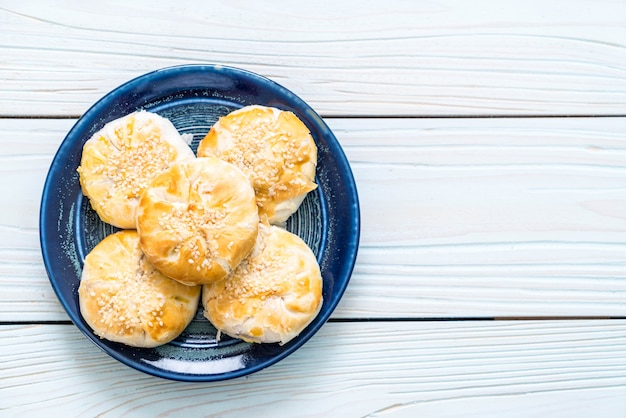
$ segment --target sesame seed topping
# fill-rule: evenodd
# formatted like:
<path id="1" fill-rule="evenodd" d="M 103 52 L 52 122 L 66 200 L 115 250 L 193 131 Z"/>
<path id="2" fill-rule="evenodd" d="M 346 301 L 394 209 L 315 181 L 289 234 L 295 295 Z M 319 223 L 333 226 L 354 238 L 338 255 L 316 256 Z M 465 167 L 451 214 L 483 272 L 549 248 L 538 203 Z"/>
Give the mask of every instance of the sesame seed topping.
<path id="1" fill-rule="evenodd" d="M 162 326 L 163 307 L 167 298 L 154 286 L 153 278 L 157 273 L 152 266 L 147 263 L 143 256 L 137 256 L 138 261 L 135 271 L 115 272 L 109 272 L 108 289 L 99 293 L 90 292 L 90 296 L 95 297 L 99 308 L 97 313 L 101 323 L 113 330 L 127 330 L 131 331 L 137 328 L 142 328 L 143 320 L 153 313 L 152 317 L 157 319 L 157 323 Z M 155 324 L 148 320 L 147 325 L 151 327 Z"/>
<path id="2" fill-rule="evenodd" d="M 292 119 L 282 117 L 286 112 L 271 108 L 265 108 L 270 110 L 253 109 L 255 117 L 251 117 L 244 109 L 219 120 L 212 129 L 218 140 L 222 136 L 227 139 L 228 147 L 220 149 L 221 144 L 214 146 L 212 151 L 216 156 L 237 166 L 250 178 L 257 196 L 257 205 L 263 213 L 273 210 L 272 201 L 283 201 L 305 193 L 311 189 L 312 179 L 308 179 L 301 167 L 310 162 L 316 155 L 315 144 L 303 123 L 295 132 L 284 126 L 294 126 Z M 292 179 L 298 179 L 302 182 L 296 183 Z"/>
<path id="3" fill-rule="evenodd" d="M 157 174 L 169 166 L 171 161 L 175 159 L 177 154 L 176 149 L 163 138 L 161 130 L 157 123 L 138 123 L 135 118 L 127 118 L 124 122 L 114 128 L 112 138 L 100 137 L 99 142 L 104 143 L 111 142 L 107 150 L 106 161 L 94 168 L 94 174 L 104 177 L 113 183 L 112 189 L 116 189 L 122 194 L 129 198 L 139 198 L 141 194 Z M 115 192 L 109 191 L 110 198 Z"/>
<path id="4" fill-rule="evenodd" d="M 158 224 L 163 230 L 177 234 L 177 238 L 180 242 L 173 249 L 174 253 L 180 253 L 183 245 L 188 256 L 187 262 L 190 266 L 201 262 L 196 268 L 197 271 L 208 266 L 207 258 L 213 259 L 218 249 L 219 245 L 216 239 L 221 235 L 213 231 L 225 228 L 225 221 L 228 211 L 223 208 L 217 209 L 210 207 L 210 203 L 202 204 L 197 203 L 186 207 L 177 207 L 170 211 L 163 213 Z M 202 239 L 207 243 L 201 248 L 197 240 L 185 240 L 185 238 L 196 236 Z"/>
<path id="5" fill-rule="evenodd" d="M 290 278 L 284 274 L 284 269 L 287 262 L 285 256 L 279 252 L 276 248 L 266 245 L 266 241 L 268 230 L 262 227 L 259 231 L 258 247 L 254 254 L 245 259 L 240 263 L 227 281 L 225 281 L 225 293 L 231 296 L 242 304 L 246 302 L 246 299 L 258 297 L 264 300 L 268 297 L 279 294 L 282 291 L 284 283 Z"/>

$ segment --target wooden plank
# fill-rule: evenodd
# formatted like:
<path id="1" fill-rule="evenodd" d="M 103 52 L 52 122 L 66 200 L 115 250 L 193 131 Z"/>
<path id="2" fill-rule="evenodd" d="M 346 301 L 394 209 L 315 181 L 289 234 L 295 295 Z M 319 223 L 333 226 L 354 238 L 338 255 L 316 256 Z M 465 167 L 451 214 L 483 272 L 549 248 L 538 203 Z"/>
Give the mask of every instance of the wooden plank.
<path id="1" fill-rule="evenodd" d="M 50 2 L 5 2 L 0 9 L 0 49 L 2 53 L 0 115 L 79 115 L 104 94 L 125 81 L 158 68 L 189 63 L 217 63 L 256 71 L 290 88 L 324 115 L 536 115 L 626 114 L 626 2 L 610 0 L 592 2 L 567 0 L 518 2 L 509 0 L 499 2 L 447 0 L 424 2 L 391 1 L 384 4 L 361 1 L 292 3 L 287 7 L 259 7 L 256 2 L 214 2 L 192 1 L 172 8 L 169 2 L 142 1 L 131 4 L 118 0 L 85 6 L 81 1 L 65 2 L 62 8 Z"/>
<path id="2" fill-rule="evenodd" d="M 361 244 L 354 275 L 334 318 L 436 317 L 626 316 L 626 265 L 623 258 L 626 245 L 626 118 L 471 119 L 328 119 L 352 165 L 359 191 L 362 222 Z M 38 236 L 38 214 L 42 185 L 52 157 L 73 120 L 0 120 L 0 173 L 5 191 L 0 197 L 0 203 L 5 209 L 0 234 L 0 321 L 67 320 L 50 287 L 42 264 Z"/>
<path id="3" fill-rule="evenodd" d="M 332 125 L 346 150 L 356 177 L 362 206 L 362 238 L 358 261 L 341 313 L 346 316 L 358 312 L 366 316 L 392 316 L 404 313 L 425 317 L 448 316 L 450 306 L 455 308 L 454 316 L 599 315 L 626 315 L 626 265 L 623 257 L 626 241 L 626 144 L 623 135 L 626 119 L 491 120 L 457 119 L 458 120 L 334 121 Z"/>
<path id="4" fill-rule="evenodd" d="M 172 382 L 142 374 L 114 361 L 91 344 L 72 325 L 0 326 L 0 410 L 8 416 L 30 416 L 45 409 L 70 416 L 169 416 L 183 414 L 187 416 L 379 416 L 402 417 L 418 416 L 509 417 L 547 416 L 556 417 L 586 416 L 623 417 L 626 409 L 626 321 L 505 321 L 329 323 L 296 353 L 273 366 L 247 377 L 216 383 L 194 383 Z"/>

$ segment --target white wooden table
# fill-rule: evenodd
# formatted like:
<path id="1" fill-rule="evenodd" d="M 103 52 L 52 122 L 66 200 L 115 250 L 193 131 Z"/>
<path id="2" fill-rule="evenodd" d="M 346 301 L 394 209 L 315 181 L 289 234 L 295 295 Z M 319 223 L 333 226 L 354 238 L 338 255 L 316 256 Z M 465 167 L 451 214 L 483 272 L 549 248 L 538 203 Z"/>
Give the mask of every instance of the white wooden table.
<path id="1" fill-rule="evenodd" d="M 35 416 L 44 412 L 68 416 L 250 416 L 519 417 L 626 416 L 626 2 L 622 0 L 432 1 L 217 2 L 191 1 L 33 2 L 0 1 L 0 416 Z M 54 152 L 78 117 L 97 99 L 125 81 L 158 68 L 187 63 L 219 63 L 255 71 L 288 87 L 315 108 L 332 128 L 348 156 L 358 184 L 362 214 L 361 247 L 350 285 L 328 324 L 295 354 L 267 369 L 242 378 L 215 383 L 182 383 L 148 376 L 120 364 L 96 348 L 72 325 L 54 294 L 42 264 L 38 231 L 38 214 L 43 182 Z"/>

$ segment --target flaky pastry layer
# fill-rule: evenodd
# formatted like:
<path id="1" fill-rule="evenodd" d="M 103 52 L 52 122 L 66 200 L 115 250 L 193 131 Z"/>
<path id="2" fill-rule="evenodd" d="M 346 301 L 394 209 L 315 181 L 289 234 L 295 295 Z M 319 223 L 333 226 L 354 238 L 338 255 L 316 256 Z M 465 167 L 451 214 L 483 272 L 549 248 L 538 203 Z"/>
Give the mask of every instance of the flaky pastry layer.
<path id="1" fill-rule="evenodd" d="M 206 284 L 221 279 L 231 272 L 251 250 L 256 240 L 259 219 L 256 207 L 254 191 L 247 177 L 233 165 L 211 156 L 174 164 L 157 176 L 143 194 L 138 208 L 137 223 L 141 246 L 148 259 L 165 275 L 186 284 Z"/>
<path id="2" fill-rule="evenodd" d="M 137 347 L 153 347 L 167 343 L 177 337 L 191 321 L 195 315 L 200 297 L 200 287 L 184 285 L 164 276 L 144 257 L 139 247 L 139 237 L 135 230 L 125 230 L 108 236 L 95 247 L 86 257 L 78 291 L 80 312 L 87 323 L 101 338 Z"/>
<path id="3" fill-rule="evenodd" d="M 136 208 L 142 193 L 155 176 L 174 162 L 192 159 L 195 155 L 169 120 L 156 114 L 145 111 L 138 111 L 107 123 L 101 130 L 97 132 L 84 144 L 80 165 L 78 169 L 81 187 L 84 195 L 88 197 L 92 206 L 103 221 L 123 229 L 135 229 Z"/>
<path id="4" fill-rule="evenodd" d="M 285 344 L 300 334 L 319 312 L 322 304 L 322 279 L 319 266 L 315 256 L 306 243 L 296 235 L 276 226 L 269 226 L 260 225 L 258 241 L 251 255 L 247 258 L 225 279 L 203 287 L 202 299 L 205 317 L 220 331 L 232 337 L 258 343 L 276 343 Z"/>
<path id="5" fill-rule="evenodd" d="M 262 220 L 274 224 L 282 224 L 297 210 L 307 193 L 315 189 L 315 173 L 317 161 L 317 147 L 306 125 L 294 113 L 264 106 L 254 105 L 242 108 L 220 118 L 212 127 L 198 147 L 197 156 L 214 155 L 239 167 L 251 180 L 256 194 L 259 213 Z"/>

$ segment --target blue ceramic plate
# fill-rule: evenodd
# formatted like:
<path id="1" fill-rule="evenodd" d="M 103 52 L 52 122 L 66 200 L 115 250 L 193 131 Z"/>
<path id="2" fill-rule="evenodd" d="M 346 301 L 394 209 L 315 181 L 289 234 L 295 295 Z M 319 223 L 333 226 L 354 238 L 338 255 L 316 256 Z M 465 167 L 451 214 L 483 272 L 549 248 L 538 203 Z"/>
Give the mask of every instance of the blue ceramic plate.
<path id="1" fill-rule="evenodd" d="M 314 110 L 290 91 L 268 79 L 240 69 L 208 65 L 189 65 L 163 69 L 138 77 L 115 89 L 90 108 L 77 122 L 67 135 L 53 160 L 45 183 L 40 210 L 40 236 L 43 259 L 52 285 L 60 301 L 77 327 L 95 344 L 115 359 L 138 370 L 160 377 L 184 381 L 216 381 L 242 376 L 272 365 L 295 351 L 314 335 L 327 320 L 338 303 L 348 284 L 356 258 L 359 238 L 359 211 L 357 191 L 349 164 L 333 133 Z M 107 235 L 115 231 L 113 227 L 102 222 L 82 195 L 76 170 L 79 165 L 84 142 L 108 122 L 140 109 L 152 111 L 170 119 L 182 134 L 193 134 L 193 150 L 219 117 L 251 103 L 293 111 L 308 127 L 318 147 L 317 190 L 309 194 L 296 214 L 289 219 L 286 228 L 302 237 L 314 251 L 320 264 L 323 278 L 323 305 L 320 313 L 302 334 L 283 346 L 276 344 L 250 344 L 237 339 L 223 338 L 216 342 L 216 331 L 202 315 L 201 306 L 193 321 L 180 337 L 165 346 L 149 349 L 135 348 L 99 339 L 80 316 L 77 291 L 85 255 Z"/>

